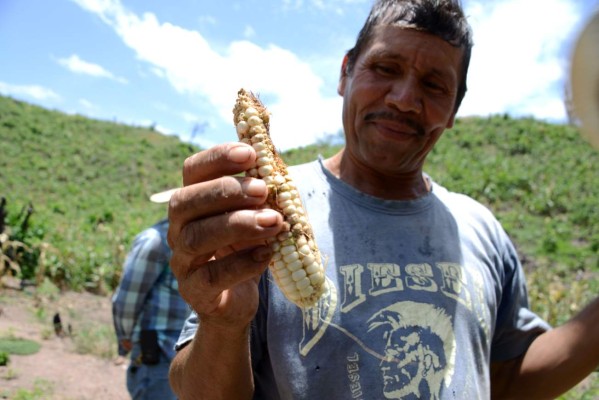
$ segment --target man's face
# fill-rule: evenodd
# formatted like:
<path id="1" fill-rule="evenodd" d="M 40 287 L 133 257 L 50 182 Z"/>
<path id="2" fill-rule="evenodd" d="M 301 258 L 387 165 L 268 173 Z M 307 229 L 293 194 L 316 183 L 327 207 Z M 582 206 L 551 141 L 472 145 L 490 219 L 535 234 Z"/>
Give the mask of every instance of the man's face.
<path id="1" fill-rule="evenodd" d="M 411 173 L 420 170 L 426 157 L 444 130 L 452 126 L 463 51 L 435 36 L 415 30 L 384 25 L 375 28 L 373 37 L 357 59 L 350 75 L 344 73 L 340 80 L 338 91 L 344 97 L 343 120 L 347 144 L 346 149 L 354 163 L 380 173 L 393 175 Z"/>
<path id="2" fill-rule="evenodd" d="M 420 344 L 421 338 L 418 333 L 403 329 L 398 329 L 390 334 L 385 350 L 385 357 L 381 363 L 381 371 L 383 375 L 384 383 L 384 393 L 391 398 L 402 398 L 409 394 L 418 393 L 420 381 L 423 379 L 424 363 Z"/>

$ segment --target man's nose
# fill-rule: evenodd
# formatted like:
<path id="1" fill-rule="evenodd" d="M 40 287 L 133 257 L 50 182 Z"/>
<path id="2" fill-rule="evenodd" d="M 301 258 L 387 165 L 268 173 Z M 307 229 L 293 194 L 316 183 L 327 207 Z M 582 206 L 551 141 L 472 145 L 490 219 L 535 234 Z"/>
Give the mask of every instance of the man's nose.
<path id="1" fill-rule="evenodd" d="M 386 105 L 395 109 L 401 112 L 419 114 L 422 110 L 423 105 L 421 92 L 415 77 L 408 75 L 394 81 L 391 86 L 385 98 Z"/>

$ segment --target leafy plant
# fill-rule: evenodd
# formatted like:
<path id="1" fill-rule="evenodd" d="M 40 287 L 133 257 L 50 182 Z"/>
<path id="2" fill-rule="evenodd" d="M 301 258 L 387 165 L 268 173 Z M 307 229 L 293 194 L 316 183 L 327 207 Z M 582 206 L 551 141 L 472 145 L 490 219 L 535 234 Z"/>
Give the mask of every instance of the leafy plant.
<path id="1" fill-rule="evenodd" d="M 17 276 L 21 275 L 21 268 L 16 255 L 23 251 L 28 251 L 29 249 L 25 244 L 16 240 L 11 240 L 8 233 L 2 232 L 0 235 L 0 277 L 6 275 Z"/>
<path id="2" fill-rule="evenodd" d="M 10 357 L 8 352 L 4 351 L 0 351 L 0 366 L 6 366 L 8 365 L 10 361 Z"/>
<path id="3" fill-rule="evenodd" d="M 25 280 L 35 278 L 35 272 L 44 257 L 44 253 L 40 250 L 48 245 L 46 243 L 40 242 L 43 237 L 43 230 L 31 226 L 30 222 L 30 218 L 33 213 L 33 208 L 30 203 L 28 207 L 23 207 L 20 213 L 16 215 L 10 214 L 7 210 L 7 201 L 3 196 L 0 202 L 0 277 L 6 275 L 13 276 Z"/>

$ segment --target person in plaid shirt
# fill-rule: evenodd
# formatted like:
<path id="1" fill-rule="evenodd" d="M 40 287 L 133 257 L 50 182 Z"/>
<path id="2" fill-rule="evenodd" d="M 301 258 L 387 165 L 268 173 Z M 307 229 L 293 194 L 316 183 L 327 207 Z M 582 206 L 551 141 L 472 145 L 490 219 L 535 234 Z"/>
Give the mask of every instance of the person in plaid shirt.
<path id="1" fill-rule="evenodd" d="M 165 219 L 138 234 L 126 259 L 121 280 L 112 300 L 113 321 L 118 341 L 118 352 L 120 356 L 130 355 L 130 362 L 127 372 L 127 387 L 132 399 L 158 399 L 163 400 L 176 399 L 169 386 L 168 373 L 170 363 L 175 354 L 174 346 L 190 310 L 178 291 L 178 284 L 169 266 L 171 252 L 166 239 L 169 220 Z"/>

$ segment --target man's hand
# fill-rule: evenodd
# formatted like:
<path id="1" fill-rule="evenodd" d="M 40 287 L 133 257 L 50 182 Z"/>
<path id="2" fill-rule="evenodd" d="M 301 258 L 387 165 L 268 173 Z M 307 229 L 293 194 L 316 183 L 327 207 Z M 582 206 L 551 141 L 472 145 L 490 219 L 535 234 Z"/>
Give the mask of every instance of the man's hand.
<path id="1" fill-rule="evenodd" d="M 130 339 L 122 339 L 120 342 L 121 346 L 127 353 L 131 352 L 133 345 Z"/>
<path id="2" fill-rule="evenodd" d="M 282 216 L 274 210 L 262 209 L 267 196 L 267 188 L 262 180 L 246 177 L 232 176 L 243 172 L 254 164 L 256 155 L 253 147 L 240 143 L 231 143 L 217 146 L 189 157 L 184 163 L 183 174 L 184 187 L 173 195 L 169 204 L 169 224 L 168 241 L 173 252 L 171 267 L 179 283 L 179 289 L 183 297 L 199 315 L 204 326 L 213 325 L 222 328 L 247 326 L 255 314 L 258 304 L 257 284 L 271 257 L 271 250 L 266 244 L 266 239 L 277 234 L 282 228 Z"/>

